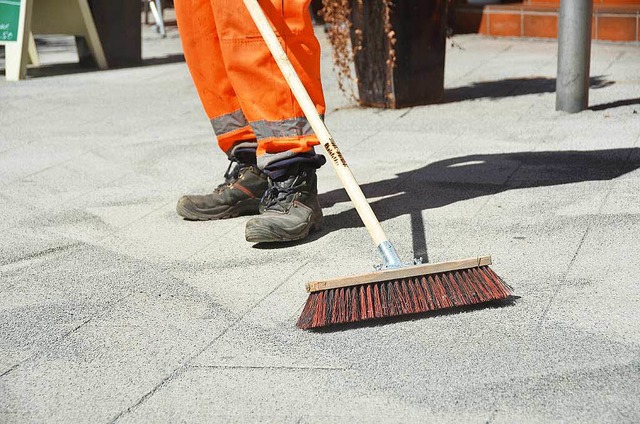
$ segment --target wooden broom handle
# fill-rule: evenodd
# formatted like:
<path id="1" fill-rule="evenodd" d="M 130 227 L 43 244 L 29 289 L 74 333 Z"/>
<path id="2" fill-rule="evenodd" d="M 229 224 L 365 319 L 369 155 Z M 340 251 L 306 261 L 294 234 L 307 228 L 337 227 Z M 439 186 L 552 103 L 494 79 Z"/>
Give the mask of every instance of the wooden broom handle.
<path id="1" fill-rule="evenodd" d="M 335 142 L 317 111 L 315 105 L 297 74 L 263 11 L 256 0 L 243 0 L 245 5 L 268 47 L 311 126 L 331 161 L 343 185 L 376 246 L 380 245 L 388 240 L 380 224 Z"/>

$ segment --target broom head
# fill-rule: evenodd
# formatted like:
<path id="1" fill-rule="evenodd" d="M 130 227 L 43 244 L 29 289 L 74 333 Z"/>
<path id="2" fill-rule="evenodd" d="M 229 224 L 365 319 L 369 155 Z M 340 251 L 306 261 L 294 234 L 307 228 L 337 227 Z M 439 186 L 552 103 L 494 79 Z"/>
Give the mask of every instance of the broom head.
<path id="1" fill-rule="evenodd" d="M 462 260 L 404 267 L 337 279 L 307 283 L 306 289 L 310 294 L 297 324 L 300 329 L 311 329 L 336 324 L 357 322 L 372 319 L 411 314 L 476 304 L 508 298 L 513 294 L 512 288 L 490 269 L 491 259 L 490 255 Z"/>

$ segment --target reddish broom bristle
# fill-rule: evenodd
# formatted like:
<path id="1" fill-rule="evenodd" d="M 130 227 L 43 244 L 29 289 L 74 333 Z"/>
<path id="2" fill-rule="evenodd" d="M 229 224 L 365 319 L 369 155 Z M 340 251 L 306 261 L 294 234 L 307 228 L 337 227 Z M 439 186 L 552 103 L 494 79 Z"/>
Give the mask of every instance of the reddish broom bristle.
<path id="1" fill-rule="evenodd" d="M 366 303 L 365 294 L 365 293 L 362 286 L 358 286 L 360 287 L 357 287 L 359 303 L 360 311 L 360 317 L 362 317 L 362 319 L 367 319 Z"/>
<path id="2" fill-rule="evenodd" d="M 385 281 L 350 287 L 333 289 L 311 293 L 304 307 L 297 325 L 303 329 L 317 328 L 334 324 L 357 322 L 372 319 L 411 314 L 487 302 L 507 298 L 512 295 L 512 289 L 492 270 L 487 266 L 478 267 L 430 275 L 413 277 L 397 280 Z"/>
<path id="3" fill-rule="evenodd" d="M 347 302 L 348 307 L 347 312 L 347 319 L 343 322 L 353 322 L 353 320 L 357 320 L 359 316 L 359 310 L 357 302 L 357 290 L 354 286 L 348 289 L 348 298 Z"/>
<path id="4" fill-rule="evenodd" d="M 423 276 L 419 278 L 419 281 L 422 295 L 424 296 L 424 310 L 431 310 L 435 309 L 435 305 L 434 305 L 432 296 L 431 291 L 427 285 L 428 283 L 426 277 Z"/>
<path id="5" fill-rule="evenodd" d="M 381 302 L 382 302 L 380 294 L 379 286 L 374 284 L 373 289 L 373 296 L 374 316 L 375 318 L 379 318 L 383 316 L 382 313 L 382 306 Z"/>
<path id="6" fill-rule="evenodd" d="M 365 292 L 366 296 L 365 295 L 366 305 L 366 315 L 367 319 L 370 319 L 375 317 L 374 313 L 373 302 L 373 297 L 371 287 L 372 289 L 371 285 L 366 285 L 368 286 L 363 286 L 363 292 Z"/>
<path id="7" fill-rule="evenodd" d="M 398 281 L 390 282 L 384 285 L 387 292 L 387 299 L 389 312 L 389 316 L 397 316 L 399 313 L 399 295 L 397 291 L 397 287 Z"/>

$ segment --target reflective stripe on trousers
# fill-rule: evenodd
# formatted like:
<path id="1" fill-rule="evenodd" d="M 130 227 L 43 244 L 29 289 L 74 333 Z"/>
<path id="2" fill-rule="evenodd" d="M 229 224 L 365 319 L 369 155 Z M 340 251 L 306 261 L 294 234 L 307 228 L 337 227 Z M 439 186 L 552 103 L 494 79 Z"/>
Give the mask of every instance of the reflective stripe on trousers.
<path id="1" fill-rule="evenodd" d="M 258 140 L 270 138 L 291 138 L 308 136 L 314 134 L 312 129 L 306 117 L 301 117 L 275 121 L 268 121 L 264 120 L 251 122 L 251 127 Z"/>
<path id="2" fill-rule="evenodd" d="M 249 123 L 241 110 L 239 109 L 227 114 L 226 114 L 210 119 L 213 129 L 217 137 L 223 136 L 227 134 L 247 127 Z"/>
<path id="3" fill-rule="evenodd" d="M 224 152 L 232 151 L 236 143 L 258 141 L 257 155 L 278 155 L 283 153 L 287 156 L 310 151 L 318 142 L 305 119 L 300 117 L 304 115 L 242 2 L 238 0 L 174 0 L 175 9 L 186 61 L 201 101 L 216 133 L 219 145 Z M 320 113 L 324 113 L 325 108 L 320 75 L 320 46 L 314 34 L 308 7 L 311 0 L 260 0 L 260 4 L 286 46 L 292 63 Z"/>

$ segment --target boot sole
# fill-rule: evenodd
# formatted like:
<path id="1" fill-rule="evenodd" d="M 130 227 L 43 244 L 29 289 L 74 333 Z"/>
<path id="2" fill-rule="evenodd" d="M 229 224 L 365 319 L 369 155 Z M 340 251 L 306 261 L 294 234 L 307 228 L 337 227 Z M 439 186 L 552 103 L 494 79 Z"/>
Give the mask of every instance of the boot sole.
<path id="1" fill-rule="evenodd" d="M 306 227 L 298 234 L 290 234 L 284 235 L 271 231 L 266 228 L 247 228 L 245 231 L 245 238 L 248 242 L 259 243 L 286 242 L 299 240 L 307 237 L 311 233 L 321 230 L 321 222 L 313 222 L 310 226 Z"/>
<path id="2" fill-rule="evenodd" d="M 259 203 L 259 199 L 248 199 L 237 204 L 221 213 L 215 214 L 208 214 L 205 212 L 200 212 L 188 209 L 183 206 L 179 203 L 177 204 L 176 209 L 177 214 L 184 218 L 185 220 L 196 221 L 201 221 L 216 220 L 234 218 L 239 216 L 254 215 L 258 214 Z"/>

